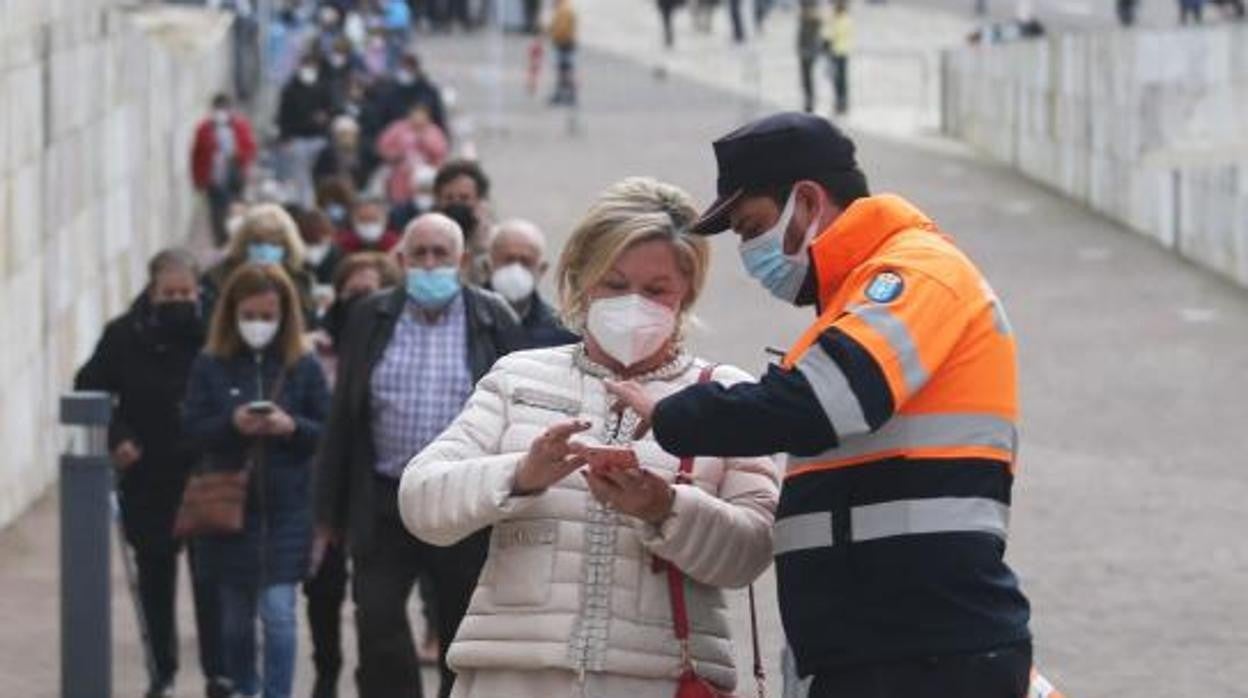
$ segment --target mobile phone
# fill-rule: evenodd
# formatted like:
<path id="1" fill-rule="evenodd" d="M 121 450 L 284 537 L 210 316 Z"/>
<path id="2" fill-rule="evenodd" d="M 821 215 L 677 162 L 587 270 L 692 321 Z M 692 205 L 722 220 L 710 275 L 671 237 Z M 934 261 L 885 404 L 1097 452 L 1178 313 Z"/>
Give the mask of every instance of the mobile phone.
<path id="1" fill-rule="evenodd" d="M 275 409 L 275 405 L 271 401 L 265 400 L 250 401 L 246 406 L 246 411 L 251 414 L 260 415 L 266 415 L 272 413 Z"/>
<path id="2" fill-rule="evenodd" d="M 598 471 L 624 470 L 640 467 L 636 454 L 631 448 L 616 446 L 587 446 L 585 456 L 591 469 Z"/>

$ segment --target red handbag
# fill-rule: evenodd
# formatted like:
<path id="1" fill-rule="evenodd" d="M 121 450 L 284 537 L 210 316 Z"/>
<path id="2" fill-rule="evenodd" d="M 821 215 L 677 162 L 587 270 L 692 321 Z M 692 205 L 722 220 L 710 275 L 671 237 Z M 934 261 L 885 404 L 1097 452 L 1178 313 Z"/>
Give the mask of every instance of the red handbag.
<path id="1" fill-rule="evenodd" d="M 680 646 L 681 671 L 674 698 L 733 698 L 732 694 L 721 691 L 697 673 L 692 658 L 689 641 L 690 626 L 685 596 L 685 576 L 675 565 L 655 557 L 656 567 L 661 566 L 666 571 L 673 618 L 674 634 Z M 765 675 L 761 660 L 754 590 L 751 584 L 748 590 L 753 656 L 753 674 L 756 681 L 758 698 L 765 698 Z M 681 458 L 680 466 L 675 478 L 676 484 L 692 484 L 693 457 Z M 710 382 L 715 365 L 710 365 L 702 369 L 698 383 Z"/>

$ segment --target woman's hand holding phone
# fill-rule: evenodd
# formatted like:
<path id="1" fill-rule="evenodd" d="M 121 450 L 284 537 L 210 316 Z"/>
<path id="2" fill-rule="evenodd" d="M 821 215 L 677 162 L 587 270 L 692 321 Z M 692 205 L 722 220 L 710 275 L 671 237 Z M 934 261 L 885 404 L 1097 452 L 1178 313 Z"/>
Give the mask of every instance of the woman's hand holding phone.
<path id="1" fill-rule="evenodd" d="M 590 466 L 583 474 L 591 493 L 597 500 L 621 513 L 635 517 L 658 526 L 670 515 L 676 493 L 671 485 L 653 472 L 641 467 L 633 450 L 626 447 L 603 447 L 579 446 Z"/>
<path id="2" fill-rule="evenodd" d="M 513 482 L 512 493 L 516 495 L 528 495 L 541 492 L 587 463 L 580 451 L 582 445 L 570 442 L 571 437 L 590 428 L 591 423 L 581 420 L 574 420 L 553 425 L 532 443 L 528 452 L 517 467 Z"/>

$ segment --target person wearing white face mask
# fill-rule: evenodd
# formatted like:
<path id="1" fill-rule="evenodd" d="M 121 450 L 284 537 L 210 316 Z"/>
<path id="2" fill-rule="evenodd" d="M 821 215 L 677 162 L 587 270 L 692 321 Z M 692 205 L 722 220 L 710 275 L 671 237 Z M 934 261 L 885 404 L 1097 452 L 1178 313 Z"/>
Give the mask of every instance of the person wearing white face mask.
<path id="1" fill-rule="evenodd" d="M 388 227 L 388 206 L 383 199 L 371 197 L 357 200 L 352 209 L 350 225 L 346 230 L 341 231 L 337 239 L 339 246 L 348 254 L 364 251 L 390 252 L 400 241 L 401 235 Z"/>
<path id="2" fill-rule="evenodd" d="M 225 670 L 236 696 L 290 697 L 296 653 L 296 587 L 308 571 L 312 531 L 310 507 L 311 464 L 329 409 L 329 393 L 321 368 L 302 342 L 303 323 L 299 296 L 280 265 L 246 263 L 228 278 L 213 316 L 206 349 L 192 365 L 183 410 L 183 427 L 190 443 L 203 452 L 206 468 L 217 470 L 248 470 L 250 483 L 244 526 L 239 534 L 203 535 L 193 542 L 218 585 Z M 256 619 L 263 627 L 263 673 L 257 675 Z"/>
<path id="3" fill-rule="evenodd" d="M 446 549 L 418 542 L 404 531 L 396 509 L 398 480 L 409 458 L 433 440 L 459 414 L 474 385 L 502 355 L 523 345 L 516 316 L 503 298 L 460 281 L 459 271 L 465 255 L 463 232 L 453 220 L 440 214 L 425 214 L 410 223 L 397 250 L 405 278 L 400 288 L 367 296 L 352 303 L 341 336 L 334 408 L 318 464 L 317 510 L 318 548 L 344 542 L 352 557 L 359 664 L 357 687 L 361 698 L 410 698 L 420 695 L 420 668 L 405 608 L 418 577 L 432 578 L 434 615 L 431 635 L 442 642 L 441 658 L 458 627 L 485 555 L 487 536 L 483 532 Z M 442 663 L 440 696 L 448 696 L 455 677 Z"/>
<path id="4" fill-rule="evenodd" d="M 579 341 L 579 337 L 565 328 L 554 310 L 542 297 L 536 286 L 549 267 L 545 257 L 546 241 L 542 231 L 533 223 L 519 219 L 511 219 L 498 224 L 493 230 L 488 245 L 488 257 L 490 273 L 488 288 L 505 297 L 520 317 L 526 340 L 526 348 L 534 348 L 565 345 Z"/>
<path id="5" fill-rule="evenodd" d="M 191 172 L 194 186 L 204 193 L 208 205 L 210 226 L 215 244 L 220 247 L 229 240 L 227 223 L 230 206 L 241 198 L 245 188 L 249 170 L 257 155 L 257 145 L 251 124 L 244 114 L 233 110 L 230 98 L 224 94 L 218 94 L 212 100 L 212 112 L 197 125 L 191 153 Z"/>
<path id="6" fill-rule="evenodd" d="M 1012 698 L 1026 694 L 1032 673 L 1029 604 L 1004 556 L 1017 449 L 1018 391 L 1015 341 L 1000 300 L 969 258 L 920 209 L 897 195 L 870 195 L 851 140 L 824 118 L 783 112 L 754 121 L 716 141 L 719 199 L 691 228 L 700 235 L 736 232 L 745 269 L 773 296 L 791 305 L 816 305 L 818 317 L 779 364 L 758 381 L 725 388 L 694 386 L 656 402 L 644 385 L 623 381 L 609 389 L 651 424 L 659 444 L 676 454 L 732 456 L 789 452 L 774 535 L 779 599 L 786 635 L 811 698 L 899 698 L 917 695 Z"/>
<path id="7" fill-rule="evenodd" d="M 335 240 L 335 231 L 331 219 L 323 212 L 316 209 L 305 209 L 293 205 L 288 208 L 298 227 L 299 235 L 305 246 L 305 260 L 307 268 L 312 272 L 316 285 L 313 289 L 318 301 L 318 309 L 322 309 L 320 305 L 321 298 L 316 289 L 332 284 L 335 271 L 345 255 Z"/>
<path id="8" fill-rule="evenodd" d="M 697 214 L 685 192 L 650 178 L 629 178 L 610 187 L 591 208 L 566 245 L 556 272 L 565 318 L 585 334 L 583 343 L 514 353 L 500 360 L 481 382 L 455 422 L 407 464 L 399 491 L 399 508 L 409 532 L 430 543 L 447 546 L 492 525 L 490 553 L 467 614 L 448 656 L 458 675 L 454 697 L 586 695 L 607 698 L 671 698 L 682 670 L 689 668 L 722 691 L 732 691 L 738 678 L 722 588 L 747 585 L 768 566 L 771 553 L 770 529 L 777 496 L 777 473 L 770 458 L 701 458 L 684 463 L 656 445 L 636 413 L 617 404 L 606 391 L 606 380 L 629 377 L 657 397 L 703 380 L 723 385 L 749 379 L 742 371 L 697 359 L 684 348 L 681 326 L 701 292 L 709 259 L 708 245 L 684 231 Z M 681 579 L 692 629 L 687 663 L 676 653 L 668 569 Z M 596 460 L 590 446 L 612 445 L 623 458 L 618 470 Z"/>
<path id="9" fill-rule="evenodd" d="M 314 163 L 326 140 L 325 134 L 334 110 L 333 95 L 326 81 L 321 77 L 317 55 L 309 53 L 302 58 L 299 67 L 281 90 L 276 118 L 281 149 L 278 165 L 278 178 L 294 186 L 295 202 L 308 207 L 314 203 L 315 193 L 312 171 Z"/>

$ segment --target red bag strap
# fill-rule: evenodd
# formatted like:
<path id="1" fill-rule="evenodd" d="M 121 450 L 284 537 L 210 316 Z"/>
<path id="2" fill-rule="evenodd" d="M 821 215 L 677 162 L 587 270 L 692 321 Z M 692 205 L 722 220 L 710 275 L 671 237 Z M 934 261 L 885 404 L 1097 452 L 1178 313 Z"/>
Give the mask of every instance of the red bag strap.
<path id="1" fill-rule="evenodd" d="M 664 562 L 671 602 L 674 631 L 675 636 L 680 643 L 682 668 L 686 670 L 693 669 L 688 639 L 690 630 L 684 583 L 685 575 L 674 565 L 669 562 Z M 754 589 L 752 583 L 748 588 L 748 595 L 752 644 L 753 674 L 756 680 L 760 698 L 764 695 L 765 670 L 762 663 Z M 692 482 L 692 474 L 694 461 L 693 457 L 683 457 L 674 481 L 680 484 L 688 484 Z M 702 368 L 698 381 L 699 384 L 710 382 L 717 364 L 710 364 Z"/>

